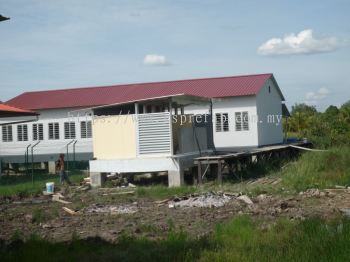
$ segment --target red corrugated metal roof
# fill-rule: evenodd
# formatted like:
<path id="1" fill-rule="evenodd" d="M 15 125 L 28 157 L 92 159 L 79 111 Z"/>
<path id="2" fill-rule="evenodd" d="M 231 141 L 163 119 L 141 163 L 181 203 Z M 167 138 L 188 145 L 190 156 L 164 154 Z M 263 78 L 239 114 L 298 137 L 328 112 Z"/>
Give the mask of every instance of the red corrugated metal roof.
<path id="1" fill-rule="evenodd" d="M 256 95 L 267 80 L 272 77 L 272 74 L 260 74 L 256 75 L 237 76 L 186 80 L 132 84 L 94 87 L 67 89 L 46 91 L 28 92 L 22 94 L 8 101 L 9 104 L 30 109 L 45 109 L 96 106 L 123 102 L 128 101 L 145 99 L 153 97 L 166 96 L 182 93 L 197 96 L 209 97 L 211 98 Z"/>
<path id="2" fill-rule="evenodd" d="M 32 111 L 19 108 L 11 106 L 4 104 L 0 104 L 0 115 L 1 117 L 18 116 L 29 116 L 36 115 L 38 114 Z"/>

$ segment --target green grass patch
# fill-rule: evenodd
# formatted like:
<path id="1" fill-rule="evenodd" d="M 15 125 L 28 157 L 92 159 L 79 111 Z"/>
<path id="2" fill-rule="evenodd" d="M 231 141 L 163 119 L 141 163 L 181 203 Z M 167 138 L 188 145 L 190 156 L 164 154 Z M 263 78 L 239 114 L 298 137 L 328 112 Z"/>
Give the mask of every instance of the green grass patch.
<path id="1" fill-rule="evenodd" d="M 46 189 L 46 182 L 54 182 L 57 187 L 59 184 L 59 175 L 39 174 L 34 174 L 34 183 L 32 183 L 32 179 L 31 175 L 4 175 L 0 176 L 0 196 L 17 196 L 24 197 L 41 193 L 42 191 Z M 86 175 L 80 172 L 76 172 L 68 176 L 72 183 L 79 183 Z"/>
<path id="2" fill-rule="evenodd" d="M 52 243 L 34 236 L 25 242 L 21 242 L 18 238 L 8 246 L 0 246 L 0 256 L 2 261 L 75 261 L 79 260 L 86 261 L 210 261 L 347 261 L 350 253 L 350 220 L 345 218 L 327 222 L 317 218 L 312 218 L 301 222 L 297 222 L 281 219 L 274 224 L 266 224 L 262 221 L 252 219 L 246 216 L 240 216 L 227 223 L 218 225 L 214 233 L 206 237 L 197 239 L 191 238 L 184 232 L 170 232 L 167 238 L 162 240 L 149 240 L 145 238 L 121 237 L 115 245 L 96 238 L 81 241 L 76 238 L 69 242 L 63 243 Z"/>
<path id="3" fill-rule="evenodd" d="M 350 221 L 345 219 L 340 221 L 325 222 L 317 218 L 308 219 L 300 223 L 293 222 L 281 219 L 274 225 L 269 228 L 261 227 L 262 224 L 247 217 L 243 216 L 236 219 L 227 224 L 219 225 L 213 239 L 217 246 L 216 250 L 205 250 L 202 255 L 203 261 L 342 261 L 346 260 L 350 251 L 350 247 L 346 244 L 350 239 Z"/>
<path id="4" fill-rule="evenodd" d="M 292 188 L 298 191 L 305 190 L 309 188 L 322 188 L 333 187 L 336 185 L 342 185 L 346 186 L 350 185 L 350 147 L 340 147 L 336 148 L 333 148 L 328 151 L 322 152 L 311 152 L 305 153 L 296 161 L 291 163 L 283 170 L 275 174 L 283 178 L 283 185 L 288 188 Z"/>

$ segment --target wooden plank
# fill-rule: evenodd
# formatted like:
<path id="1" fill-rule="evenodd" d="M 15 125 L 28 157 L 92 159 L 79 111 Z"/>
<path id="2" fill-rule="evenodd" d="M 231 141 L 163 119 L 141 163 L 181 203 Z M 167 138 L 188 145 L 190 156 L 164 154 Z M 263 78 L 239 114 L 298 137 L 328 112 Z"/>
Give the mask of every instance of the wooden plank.
<path id="1" fill-rule="evenodd" d="M 68 213 L 72 215 L 77 215 L 78 213 L 77 212 L 66 207 L 62 207 L 63 210 Z"/>
<path id="2" fill-rule="evenodd" d="M 104 196 L 111 195 L 130 195 L 135 193 L 135 191 L 123 191 L 121 192 L 115 192 L 105 193 L 101 194 Z"/>
<path id="3" fill-rule="evenodd" d="M 60 199 L 60 195 L 53 195 L 52 197 L 52 201 L 59 202 L 63 204 L 71 204 L 71 202 Z"/>
<path id="4" fill-rule="evenodd" d="M 199 164 L 197 163 L 206 164 L 217 164 L 219 160 L 213 160 L 209 161 L 205 160 L 201 160 L 199 161 L 194 161 L 194 164 Z"/>
<path id="5" fill-rule="evenodd" d="M 256 148 L 248 151 L 229 153 L 227 153 L 219 155 L 211 155 L 194 158 L 194 164 L 198 165 L 203 164 L 217 164 L 222 161 L 239 160 L 246 157 L 251 157 L 252 155 L 256 156 L 258 161 L 259 156 L 265 159 L 269 159 L 273 153 L 277 152 L 281 152 L 281 151 L 290 147 L 307 150 L 314 151 L 323 151 L 321 150 L 314 150 L 303 147 L 300 146 L 303 145 L 308 145 L 311 143 L 299 142 L 297 143 L 291 144 L 287 144 L 272 146 L 268 146 L 260 148 Z M 266 155 L 269 154 L 270 156 Z"/>
<path id="6" fill-rule="evenodd" d="M 303 147 L 292 145 L 290 145 L 290 147 L 303 150 L 310 151 L 321 152 L 325 152 L 329 150 L 314 149 L 310 149 L 310 148 Z"/>

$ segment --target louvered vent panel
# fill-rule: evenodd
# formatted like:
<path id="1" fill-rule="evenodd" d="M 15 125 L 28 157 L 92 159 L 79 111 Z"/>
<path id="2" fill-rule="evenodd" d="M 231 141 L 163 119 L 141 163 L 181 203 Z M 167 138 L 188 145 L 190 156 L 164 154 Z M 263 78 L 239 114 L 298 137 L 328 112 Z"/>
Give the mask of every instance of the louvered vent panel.
<path id="1" fill-rule="evenodd" d="M 162 113 L 142 114 L 138 115 L 138 147 L 138 152 L 140 155 L 153 154 L 170 154 L 171 148 L 171 142 L 170 135 L 171 137 L 170 128 L 170 115 L 167 111 L 166 113 Z"/>

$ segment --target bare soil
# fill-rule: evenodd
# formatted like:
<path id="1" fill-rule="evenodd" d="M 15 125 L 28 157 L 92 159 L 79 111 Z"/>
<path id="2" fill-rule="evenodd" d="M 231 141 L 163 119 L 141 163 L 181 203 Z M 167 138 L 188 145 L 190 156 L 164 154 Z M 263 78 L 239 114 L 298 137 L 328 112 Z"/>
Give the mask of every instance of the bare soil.
<path id="1" fill-rule="evenodd" d="M 158 239 L 166 237 L 171 230 L 182 230 L 187 232 L 190 236 L 197 237 L 210 234 L 218 223 L 225 222 L 238 215 L 245 214 L 258 218 L 262 218 L 266 225 L 272 224 L 279 217 L 295 220 L 301 220 L 307 217 L 318 216 L 329 219 L 342 215 L 342 209 L 350 208 L 350 190 L 344 189 L 337 189 L 321 191 L 311 190 L 301 194 L 287 195 L 261 195 L 250 198 L 254 204 L 248 204 L 238 199 L 236 194 L 231 195 L 231 199 L 222 206 L 216 207 L 173 207 L 172 202 L 160 201 L 145 197 L 138 197 L 133 194 L 119 194 L 117 190 L 92 190 L 84 192 L 78 192 L 71 189 L 62 192 L 65 201 L 72 202 L 68 204 L 52 201 L 50 196 L 40 196 L 28 199 L 9 198 L 0 200 L 0 238 L 6 242 L 11 241 L 16 235 L 25 238 L 35 234 L 52 241 L 66 241 L 75 237 L 84 239 L 97 236 L 114 243 L 122 235 L 142 236 L 152 239 Z M 63 210 L 62 206 L 78 212 L 72 215 Z"/>

